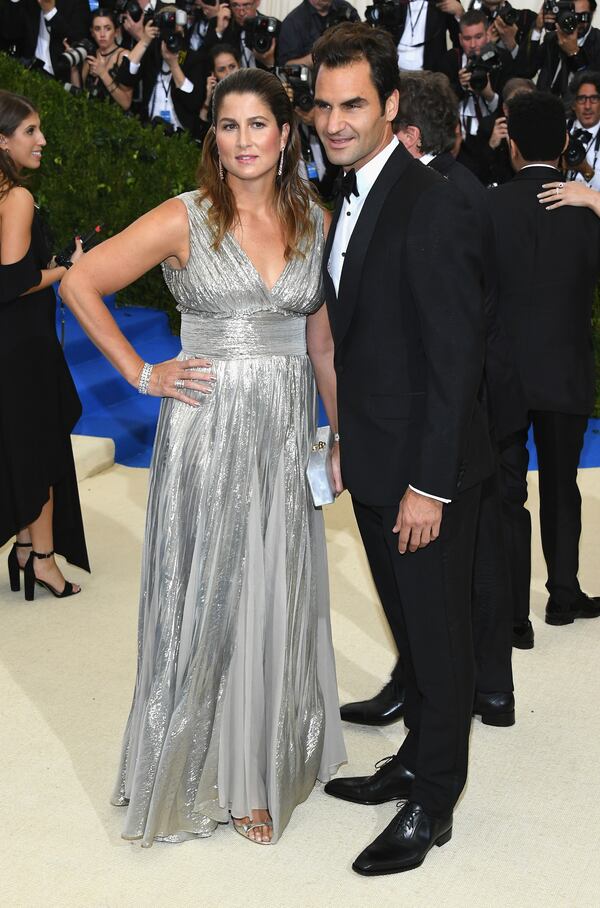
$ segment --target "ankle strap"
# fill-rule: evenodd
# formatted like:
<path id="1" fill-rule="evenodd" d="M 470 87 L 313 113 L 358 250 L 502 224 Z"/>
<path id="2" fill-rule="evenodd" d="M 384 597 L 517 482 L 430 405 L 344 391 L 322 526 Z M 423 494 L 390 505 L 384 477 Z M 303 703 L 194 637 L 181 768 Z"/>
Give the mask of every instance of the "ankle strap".
<path id="1" fill-rule="evenodd" d="M 40 553 L 33 550 L 32 551 L 32 555 L 37 558 L 42 559 L 46 559 L 54 555 L 54 550 L 51 551 L 47 553 Z"/>
<path id="2" fill-rule="evenodd" d="M 18 547 L 32 547 L 32 543 L 31 542 L 27 543 L 23 543 L 21 542 L 15 541 L 14 545 Z"/>

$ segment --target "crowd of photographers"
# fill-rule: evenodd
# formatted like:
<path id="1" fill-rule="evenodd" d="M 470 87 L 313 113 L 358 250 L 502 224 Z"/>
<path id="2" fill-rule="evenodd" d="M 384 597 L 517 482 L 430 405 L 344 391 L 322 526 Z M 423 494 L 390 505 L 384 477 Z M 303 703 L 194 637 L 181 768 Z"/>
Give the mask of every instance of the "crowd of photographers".
<path id="1" fill-rule="evenodd" d="M 62 82 L 69 91 L 118 104 L 126 113 L 161 126 L 170 134 L 187 131 L 200 142 L 211 124 L 211 99 L 215 84 L 239 67 L 258 67 L 274 71 L 288 87 L 299 119 L 306 175 L 327 200 L 333 195 L 336 177 L 313 128 L 311 53 L 314 42 L 327 28 L 344 21 L 359 21 L 358 13 L 347 0 L 304 0 L 281 21 L 258 12 L 260 0 L 178 0 L 173 4 L 158 0 L 95 0 L 0 0 L 0 49 Z M 373 0 L 364 17 L 371 26 L 384 28 L 395 37 L 401 70 L 444 72 L 457 96 L 459 123 L 455 154 L 486 185 L 504 182 L 512 176 L 507 145 L 506 102 L 516 91 L 544 89 L 563 98 L 571 139 L 563 164 L 569 179 L 580 179 L 600 189 L 600 31 L 591 25 L 597 0 L 546 0 L 540 10 L 516 9 L 506 0 L 472 0 L 467 10 L 456 0 Z"/>

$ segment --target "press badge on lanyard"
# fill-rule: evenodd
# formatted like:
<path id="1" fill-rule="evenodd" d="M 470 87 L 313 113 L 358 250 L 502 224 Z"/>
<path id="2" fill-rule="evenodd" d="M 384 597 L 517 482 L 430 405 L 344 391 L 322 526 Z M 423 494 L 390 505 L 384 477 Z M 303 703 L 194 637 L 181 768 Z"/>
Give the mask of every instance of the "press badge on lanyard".
<path id="1" fill-rule="evenodd" d="M 318 171 L 316 165 L 313 161 L 307 161 L 306 164 L 307 175 L 309 180 L 318 180 Z"/>

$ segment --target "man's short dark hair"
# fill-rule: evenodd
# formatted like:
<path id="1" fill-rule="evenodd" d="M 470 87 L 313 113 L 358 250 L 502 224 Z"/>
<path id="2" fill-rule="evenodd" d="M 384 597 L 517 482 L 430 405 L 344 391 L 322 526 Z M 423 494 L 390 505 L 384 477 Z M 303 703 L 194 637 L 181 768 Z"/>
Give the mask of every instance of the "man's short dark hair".
<path id="1" fill-rule="evenodd" d="M 364 59 L 369 63 L 373 82 L 377 91 L 383 111 L 386 101 L 397 87 L 399 76 L 397 49 L 392 36 L 386 31 L 380 28 L 373 28 L 363 23 L 352 23 L 346 22 L 328 29 L 316 42 L 313 48 L 314 72 L 315 82 L 320 66 L 332 69 L 346 66 Z"/>
<path id="2" fill-rule="evenodd" d="M 472 9 L 464 13 L 461 17 L 459 23 L 459 29 L 461 32 L 467 27 L 483 24 L 486 30 L 489 26 L 489 20 L 487 15 L 483 11 Z"/>
<path id="3" fill-rule="evenodd" d="M 549 93 L 536 91 L 532 92 L 519 93 L 507 102 L 509 137 L 515 142 L 523 158 L 532 162 L 540 161 L 544 162 L 557 160 L 561 155 L 565 145 L 567 134 L 564 107 L 560 98 Z"/>
<path id="4" fill-rule="evenodd" d="M 521 77 L 513 77 L 507 81 L 502 90 L 502 100 L 506 103 L 519 92 L 531 92 L 537 90 L 535 83 L 529 79 Z"/>
<path id="5" fill-rule="evenodd" d="M 600 95 L 600 71 L 588 70 L 584 70 L 575 74 L 569 85 L 569 95 L 574 100 L 582 85 L 585 84 L 592 84 Z"/>
<path id="6" fill-rule="evenodd" d="M 421 152 L 439 154 L 452 148 L 456 140 L 456 132 L 459 121 L 458 114 L 458 101 L 452 90 L 448 78 L 441 72 L 402 72 L 400 80 L 400 100 L 398 113 L 393 125 L 394 133 L 409 126 L 419 127 L 421 137 Z"/>

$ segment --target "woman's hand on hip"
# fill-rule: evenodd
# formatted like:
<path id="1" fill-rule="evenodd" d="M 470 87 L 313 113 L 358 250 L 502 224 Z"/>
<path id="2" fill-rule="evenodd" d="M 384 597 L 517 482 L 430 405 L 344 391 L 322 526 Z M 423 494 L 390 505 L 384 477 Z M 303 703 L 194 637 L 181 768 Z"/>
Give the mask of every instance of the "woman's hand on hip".
<path id="1" fill-rule="evenodd" d="M 193 391 L 209 395 L 214 389 L 216 377 L 211 370 L 212 362 L 204 358 L 191 358 L 186 360 L 173 359 L 153 365 L 147 393 L 153 396 L 164 397 L 170 397 L 194 406 L 199 406 L 199 402 L 195 398 L 188 396 L 186 392 Z"/>

